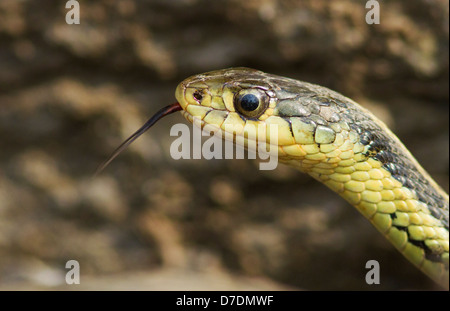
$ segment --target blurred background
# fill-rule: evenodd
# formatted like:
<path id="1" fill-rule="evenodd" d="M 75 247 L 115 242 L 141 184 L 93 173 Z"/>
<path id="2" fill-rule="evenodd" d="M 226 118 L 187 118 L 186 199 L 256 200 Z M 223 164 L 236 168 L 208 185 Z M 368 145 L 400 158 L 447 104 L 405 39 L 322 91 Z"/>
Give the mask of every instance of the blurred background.
<path id="1" fill-rule="evenodd" d="M 164 119 L 123 153 L 98 177 L 92 178 L 96 168 L 121 142 L 143 124 L 158 109 L 173 102 L 176 85 L 191 74 L 234 66 L 245 66 L 326 86 L 340 92 L 367 107 L 388 124 L 425 168 L 448 193 L 449 185 L 449 2 L 444 0 L 380 1 L 380 25 L 367 25 L 365 1 L 327 0 L 293 1 L 255 0 L 244 1 L 166 0 L 141 1 L 127 0 L 80 1 L 81 25 L 67 25 L 65 1 L 0 0 L 0 290 L 44 289 L 124 289 L 175 290 L 198 289 L 239 290 L 243 289 L 372 290 L 430 290 L 439 288 L 410 264 L 356 210 L 337 195 L 309 177 L 287 167 L 279 166 L 275 171 L 260 171 L 255 160 L 173 160 L 170 156 L 170 126 L 180 122 L 187 123 L 179 113 Z M 382 284 L 369 286 L 365 282 L 365 263 L 372 258 L 380 262 Z M 66 261 L 76 259 L 81 265 L 81 285 L 65 285 Z"/>

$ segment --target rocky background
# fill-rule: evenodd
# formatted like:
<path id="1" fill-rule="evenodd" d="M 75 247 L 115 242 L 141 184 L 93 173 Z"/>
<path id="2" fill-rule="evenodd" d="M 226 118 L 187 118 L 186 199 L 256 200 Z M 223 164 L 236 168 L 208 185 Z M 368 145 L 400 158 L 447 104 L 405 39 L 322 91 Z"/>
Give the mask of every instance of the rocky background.
<path id="1" fill-rule="evenodd" d="M 178 82 L 192 74 L 234 66 L 246 66 L 327 86 L 354 99 L 370 109 L 390 126 L 433 177 L 448 193 L 449 179 L 449 2 L 444 0 L 381 1 L 381 24 L 368 26 L 365 21 L 365 1 L 187 0 L 163 0 L 143 1 L 123 0 L 81 1 L 81 25 L 65 24 L 65 1 L 30 1 L 0 0 L 0 290 L 29 289 L 202 289 L 427 290 L 439 288 L 411 265 L 348 203 L 312 179 L 288 167 L 280 167 L 274 171 L 258 171 L 258 162 L 249 160 L 171 160 L 169 129 L 174 123 L 186 122 L 179 113 L 165 118 L 121 155 L 98 177 L 92 178 L 93 172 L 112 150 L 158 109 L 174 101 L 173 93 Z M 81 285 L 65 286 L 65 263 L 71 259 L 78 260 L 81 266 Z M 372 258 L 381 263 L 381 285 L 365 285 L 365 263 Z"/>

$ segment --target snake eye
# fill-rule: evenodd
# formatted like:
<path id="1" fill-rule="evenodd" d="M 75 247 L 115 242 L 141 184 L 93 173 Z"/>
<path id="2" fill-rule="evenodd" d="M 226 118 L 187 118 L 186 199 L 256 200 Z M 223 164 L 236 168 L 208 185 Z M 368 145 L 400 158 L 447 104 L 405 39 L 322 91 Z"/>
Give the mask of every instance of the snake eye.
<path id="1" fill-rule="evenodd" d="M 257 118 L 263 114 L 268 105 L 269 99 L 267 95 L 263 92 L 259 90 L 255 89 L 247 89 L 239 92 L 235 97 L 234 102 L 235 108 L 238 112 L 247 117 L 252 118 Z"/>
<path id="2" fill-rule="evenodd" d="M 242 109 L 249 112 L 257 109 L 259 105 L 259 100 L 255 95 L 251 94 L 245 94 L 240 100 L 240 105 Z"/>
<path id="3" fill-rule="evenodd" d="M 203 96 L 201 92 L 197 91 L 196 90 L 193 94 L 193 96 L 199 103 L 203 98 Z"/>

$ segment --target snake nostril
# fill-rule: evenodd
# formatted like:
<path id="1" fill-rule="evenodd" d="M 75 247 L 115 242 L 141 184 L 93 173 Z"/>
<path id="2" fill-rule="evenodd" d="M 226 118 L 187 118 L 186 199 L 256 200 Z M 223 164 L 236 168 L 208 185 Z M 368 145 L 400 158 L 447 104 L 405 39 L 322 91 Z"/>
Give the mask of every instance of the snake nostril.
<path id="1" fill-rule="evenodd" d="M 197 101 L 201 101 L 203 97 L 203 96 L 199 91 L 195 91 L 193 94 L 193 96 Z"/>

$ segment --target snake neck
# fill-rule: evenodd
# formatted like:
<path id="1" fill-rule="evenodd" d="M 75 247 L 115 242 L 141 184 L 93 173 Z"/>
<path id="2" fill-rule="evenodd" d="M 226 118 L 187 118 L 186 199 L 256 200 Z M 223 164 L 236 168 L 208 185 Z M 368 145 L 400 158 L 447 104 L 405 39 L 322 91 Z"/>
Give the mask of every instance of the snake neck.
<path id="1" fill-rule="evenodd" d="M 310 175 L 337 193 L 354 206 L 414 264 L 426 274 L 448 289 L 449 249 L 448 218 L 449 202 L 448 196 L 421 167 L 398 139 L 387 129 L 381 125 L 372 122 L 369 129 L 350 125 L 337 134 L 332 144 L 315 144 L 299 145 L 295 147 L 280 147 L 281 153 L 280 161 Z"/>

